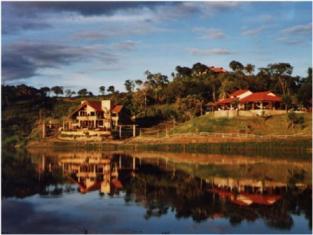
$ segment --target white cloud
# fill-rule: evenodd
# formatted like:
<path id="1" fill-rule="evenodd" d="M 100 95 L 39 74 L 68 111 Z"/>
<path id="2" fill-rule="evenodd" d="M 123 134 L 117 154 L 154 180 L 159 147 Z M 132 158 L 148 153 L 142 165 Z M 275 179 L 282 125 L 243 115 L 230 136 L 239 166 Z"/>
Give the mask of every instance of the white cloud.
<path id="1" fill-rule="evenodd" d="M 310 23 L 308 24 L 298 25 L 289 27 L 282 30 L 281 29 L 281 33 L 286 34 L 295 34 L 295 33 L 299 34 L 302 33 L 300 34 L 307 33 L 312 33 L 312 23 Z"/>
<path id="2" fill-rule="evenodd" d="M 241 35 L 246 36 L 255 36 L 262 32 L 262 30 L 263 32 L 265 28 L 264 26 L 260 26 L 262 27 L 252 28 L 246 29 L 241 31 Z"/>
<path id="3" fill-rule="evenodd" d="M 204 56 L 221 55 L 227 55 L 234 54 L 234 53 L 227 49 L 223 48 L 217 48 L 207 49 L 193 48 L 189 48 L 188 50 L 192 55 L 197 56 Z"/>
<path id="4" fill-rule="evenodd" d="M 200 35 L 200 38 L 207 39 L 221 39 L 225 37 L 225 34 L 221 30 L 213 28 L 209 28 L 197 27 L 193 29 L 192 30 L 192 31 Z"/>

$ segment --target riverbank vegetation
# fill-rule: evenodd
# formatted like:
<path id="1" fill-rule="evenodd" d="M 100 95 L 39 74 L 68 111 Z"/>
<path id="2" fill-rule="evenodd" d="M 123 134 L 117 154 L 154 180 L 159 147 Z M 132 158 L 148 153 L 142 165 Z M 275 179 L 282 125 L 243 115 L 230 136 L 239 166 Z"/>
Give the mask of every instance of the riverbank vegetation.
<path id="1" fill-rule="evenodd" d="M 285 125 L 288 120 L 284 117 L 273 118 L 266 121 L 256 119 L 252 121 L 240 119 L 228 120 L 223 119 L 215 121 L 206 116 L 202 116 L 205 112 L 208 103 L 215 101 L 238 89 L 249 89 L 253 91 L 271 90 L 276 94 L 282 96 L 284 104 L 288 109 L 292 108 L 296 109 L 303 108 L 310 111 L 312 103 L 312 69 L 309 67 L 307 77 L 292 76 L 293 67 L 287 63 L 270 64 L 266 67 L 255 70 L 255 66 L 251 64 L 244 65 L 237 61 L 230 61 L 230 72 L 219 73 L 213 72 L 210 67 L 203 64 L 197 63 L 190 67 L 177 66 L 170 78 L 164 74 L 145 71 L 145 80 L 125 80 L 125 92 L 119 92 L 112 84 L 105 84 L 99 87 L 99 95 L 94 94 L 85 88 L 76 91 L 65 89 L 61 86 L 35 88 L 24 85 L 12 86 L 2 86 L 2 142 L 4 146 L 23 146 L 30 140 L 35 140 L 39 138 L 39 132 L 36 128 L 41 120 L 47 118 L 60 122 L 84 99 L 92 100 L 111 99 L 113 103 L 120 103 L 129 109 L 132 115 L 136 117 L 137 124 L 142 127 L 152 127 L 169 120 L 175 124 L 188 122 L 177 126 L 175 132 L 179 133 L 190 132 L 208 132 L 221 131 L 220 126 L 229 131 L 233 128 L 257 134 L 280 133 L 293 133 L 298 130 L 307 133 L 311 125 L 310 115 L 304 115 L 303 119 L 296 115 L 290 116 L 289 125 Z"/>

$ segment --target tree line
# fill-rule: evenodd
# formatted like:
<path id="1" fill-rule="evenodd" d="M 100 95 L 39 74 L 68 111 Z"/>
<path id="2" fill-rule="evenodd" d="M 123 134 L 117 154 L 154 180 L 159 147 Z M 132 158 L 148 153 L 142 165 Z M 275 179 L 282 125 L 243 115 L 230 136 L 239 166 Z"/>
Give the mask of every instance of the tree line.
<path id="1" fill-rule="evenodd" d="M 196 63 L 190 67 L 180 66 L 176 67 L 170 78 L 162 73 L 153 73 L 147 70 L 144 74 L 145 78 L 142 80 L 126 80 L 124 84 L 126 92 L 120 92 L 112 85 L 107 87 L 103 86 L 99 87 L 98 95 L 112 99 L 116 103 L 120 103 L 126 106 L 132 113 L 138 117 L 161 117 L 165 119 L 175 118 L 183 121 L 191 118 L 194 116 L 203 114 L 208 103 L 215 102 L 220 98 L 224 98 L 237 89 L 249 89 L 254 92 L 269 90 L 282 97 L 283 103 L 287 108 L 298 107 L 311 108 L 312 104 L 312 68 L 308 68 L 307 75 L 303 77 L 293 75 L 293 66 L 288 63 L 277 63 L 269 64 L 265 67 L 256 69 L 255 65 L 249 64 L 244 65 L 238 61 L 233 60 L 229 64 L 230 70 L 224 73 L 214 72 L 211 67 L 201 63 Z M 84 87 L 76 92 L 70 89 L 65 89 L 61 86 L 45 87 L 38 89 L 22 85 L 17 86 L 3 86 L 3 100 L 15 98 L 20 98 L 32 96 L 40 96 L 51 97 L 53 93 L 55 96 L 78 97 L 90 97 L 95 95 Z"/>

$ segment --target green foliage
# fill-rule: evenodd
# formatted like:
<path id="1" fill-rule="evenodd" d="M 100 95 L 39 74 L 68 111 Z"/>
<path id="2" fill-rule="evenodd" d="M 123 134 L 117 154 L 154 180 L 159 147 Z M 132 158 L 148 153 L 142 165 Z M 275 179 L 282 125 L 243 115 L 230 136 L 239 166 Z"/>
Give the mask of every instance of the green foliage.
<path id="1" fill-rule="evenodd" d="M 63 87 L 61 86 L 55 86 L 51 88 L 51 92 L 52 90 L 54 92 L 56 96 L 64 94 L 63 93 Z"/>
<path id="2" fill-rule="evenodd" d="M 88 95 L 88 93 L 87 89 L 83 88 L 84 89 L 80 89 L 77 93 L 79 96 L 84 97 Z"/>
<path id="3" fill-rule="evenodd" d="M 295 128 L 296 125 L 299 125 L 302 129 L 304 126 L 304 116 L 302 115 L 298 115 L 293 111 L 292 111 L 288 113 L 288 118 L 289 124 L 288 128 L 289 127 Z"/>

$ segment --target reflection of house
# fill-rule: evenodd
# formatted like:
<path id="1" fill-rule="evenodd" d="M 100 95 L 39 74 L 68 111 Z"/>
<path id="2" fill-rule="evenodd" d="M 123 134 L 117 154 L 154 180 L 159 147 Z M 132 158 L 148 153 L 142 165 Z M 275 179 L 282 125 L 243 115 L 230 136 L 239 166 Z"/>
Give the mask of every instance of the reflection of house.
<path id="1" fill-rule="evenodd" d="M 95 157 L 91 156 L 90 157 L 70 158 L 65 158 L 60 161 L 62 165 L 65 174 L 69 175 L 79 186 L 79 192 L 84 193 L 91 191 L 98 190 L 102 193 L 111 193 L 112 187 L 116 189 L 122 189 L 122 183 L 118 180 L 119 175 L 118 170 L 116 165 L 112 165 L 110 158 Z"/>
<path id="2" fill-rule="evenodd" d="M 210 190 L 213 194 L 218 194 L 221 199 L 230 201 L 230 202 L 240 206 L 249 206 L 253 204 L 269 206 L 274 204 L 282 198 L 280 195 L 267 195 L 255 193 L 242 193 L 238 194 L 227 190 L 218 188 L 215 188 Z"/>
<path id="3" fill-rule="evenodd" d="M 278 109 L 281 103 L 281 97 L 276 96 L 275 94 L 269 91 L 259 92 L 252 93 L 250 90 L 238 90 L 230 94 L 228 98 L 218 100 L 214 105 L 216 110 L 230 110 L 235 109 L 244 110 L 267 109 Z"/>
<path id="4" fill-rule="evenodd" d="M 69 117 L 71 121 L 68 126 L 69 130 L 86 128 L 90 129 L 109 130 L 118 126 L 119 124 L 128 123 L 130 122 L 130 118 L 128 113 L 126 109 L 125 109 L 123 105 L 116 105 L 112 107 L 110 100 L 94 101 L 87 101 L 85 100 L 81 102 L 80 106 L 75 109 L 70 115 Z"/>

